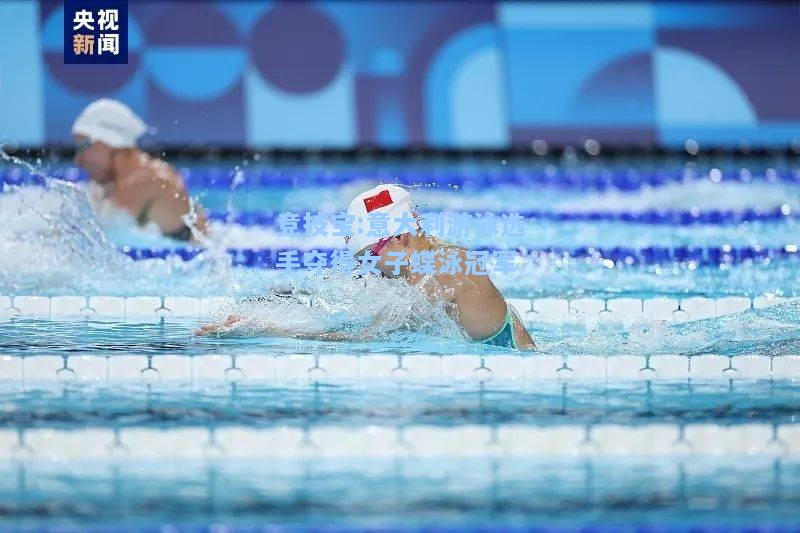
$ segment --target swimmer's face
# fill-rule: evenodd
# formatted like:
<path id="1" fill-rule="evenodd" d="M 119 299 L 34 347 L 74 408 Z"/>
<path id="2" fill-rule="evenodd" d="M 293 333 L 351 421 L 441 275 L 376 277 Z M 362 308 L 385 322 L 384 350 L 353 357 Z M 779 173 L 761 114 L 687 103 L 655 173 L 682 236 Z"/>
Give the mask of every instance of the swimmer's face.
<path id="1" fill-rule="evenodd" d="M 406 233 L 389 239 L 379 252 L 379 259 L 376 266 L 381 271 L 384 276 L 392 278 L 399 277 L 404 277 L 408 272 L 407 266 L 401 266 L 399 275 L 395 273 L 395 268 L 394 264 L 386 265 L 387 260 L 393 263 L 397 260 L 398 256 L 391 252 L 399 252 L 405 254 L 404 260 L 408 261 L 409 254 L 413 252 L 410 246 L 410 234 Z"/>
<path id="2" fill-rule="evenodd" d="M 92 180 L 102 184 L 112 180 L 113 176 L 112 169 L 112 161 L 113 149 L 107 145 L 101 142 L 93 142 L 85 136 L 75 135 L 76 151 L 74 160 L 76 165 L 84 169 Z"/>

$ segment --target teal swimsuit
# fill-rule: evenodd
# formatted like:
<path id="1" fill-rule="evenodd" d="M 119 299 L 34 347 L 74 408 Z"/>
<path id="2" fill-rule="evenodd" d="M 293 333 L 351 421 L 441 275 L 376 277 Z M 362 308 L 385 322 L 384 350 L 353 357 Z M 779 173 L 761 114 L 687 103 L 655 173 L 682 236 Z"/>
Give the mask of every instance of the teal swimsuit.
<path id="1" fill-rule="evenodd" d="M 515 349 L 518 349 L 514 334 L 514 316 L 509 306 L 506 314 L 504 323 L 498 332 L 487 338 L 477 341 L 484 344 Z"/>

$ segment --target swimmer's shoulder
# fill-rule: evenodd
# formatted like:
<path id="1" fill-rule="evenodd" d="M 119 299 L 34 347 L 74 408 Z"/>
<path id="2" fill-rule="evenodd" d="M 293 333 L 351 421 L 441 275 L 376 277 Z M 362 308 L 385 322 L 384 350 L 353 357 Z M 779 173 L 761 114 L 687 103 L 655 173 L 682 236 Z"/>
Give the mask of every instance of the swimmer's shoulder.
<path id="1" fill-rule="evenodd" d="M 139 167 L 124 175 L 119 177 L 117 181 L 117 186 L 120 188 L 130 189 L 135 188 L 143 188 L 148 189 L 155 186 L 155 183 L 152 171 L 146 167 Z"/>
<path id="2" fill-rule="evenodd" d="M 168 166 L 162 167 L 159 165 L 148 164 L 134 170 L 125 176 L 118 180 L 118 186 L 129 191 L 138 190 L 139 194 L 143 194 L 150 197 L 157 195 L 172 198 L 177 194 L 183 197 L 186 195 L 186 190 L 180 177 L 175 170 Z"/>
<path id="3" fill-rule="evenodd" d="M 184 185 L 183 180 L 179 172 L 172 165 L 161 159 L 154 158 L 150 158 L 147 165 L 153 179 L 169 182 L 174 185 L 182 189 Z"/>
<path id="4" fill-rule="evenodd" d="M 139 169 L 135 170 L 123 176 L 117 178 L 113 192 L 108 198 L 117 205 L 138 210 L 141 206 L 150 201 L 154 196 L 154 188 L 150 183 L 145 172 Z"/>

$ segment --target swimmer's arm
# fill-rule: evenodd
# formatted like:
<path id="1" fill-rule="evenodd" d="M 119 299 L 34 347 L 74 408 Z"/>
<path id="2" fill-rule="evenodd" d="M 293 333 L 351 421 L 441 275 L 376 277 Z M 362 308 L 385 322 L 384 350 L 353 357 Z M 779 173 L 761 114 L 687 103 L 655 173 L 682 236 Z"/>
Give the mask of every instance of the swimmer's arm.
<path id="1" fill-rule="evenodd" d="M 233 327 L 238 322 L 244 318 L 238 315 L 230 315 L 224 322 L 207 324 L 195 331 L 195 335 L 200 336 L 213 336 L 211 335 L 221 336 L 228 332 L 229 328 Z"/>
<path id="2" fill-rule="evenodd" d="M 128 211 L 132 216 L 138 220 L 149 203 L 151 207 L 157 202 L 157 192 L 153 188 L 152 181 L 147 178 L 147 174 L 144 170 L 139 170 L 130 175 L 118 181 L 116 187 L 111 194 L 107 196 L 107 200 L 120 209 Z M 146 213 L 148 219 L 141 222 L 145 223 L 149 222 L 149 215 Z"/>
<path id="3" fill-rule="evenodd" d="M 121 177 L 115 182 L 115 186 L 108 198 L 121 207 L 140 207 L 156 196 L 158 191 L 154 187 L 150 174 L 144 169 L 137 169 L 128 175 Z"/>
<path id="4" fill-rule="evenodd" d="M 314 332 L 301 332 L 290 330 L 283 328 L 268 328 L 264 331 L 273 335 L 289 337 L 308 340 L 317 340 L 337 342 L 343 342 L 364 341 L 373 339 L 378 336 L 378 328 L 384 325 L 383 334 L 404 328 L 402 326 L 398 326 L 388 329 L 385 326 L 391 322 L 390 306 L 388 304 L 379 312 L 368 326 L 359 333 L 349 333 L 338 331 Z"/>
<path id="5" fill-rule="evenodd" d="M 146 224 L 153 221 L 163 233 L 172 233 L 181 229 L 185 224 L 181 217 L 189 213 L 191 207 L 187 191 L 179 180 L 159 180 L 157 175 L 153 175 L 151 170 L 145 168 L 137 171 L 119 182 L 115 191 L 108 199 L 119 208 L 129 211 L 137 220 L 145 215 L 145 219 L 139 222 Z M 193 225 L 196 230 L 203 234 L 207 232 L 206 216 L 203 207 L 196 203 L 195 208 L 196 220 Z"/>
<path id="6" fill-rule="evenodd" d="M 169 233 L 181 230 L 187 223 L 185 217 L 191 213 L 193 207 L 186 190 L 181 186 L 170 185 L 156 195 L 157 200 L 150 212 L 150 219 L 158 225 L 162 232 Z M 194 220 L 191 225 L 200 233 L 207 234 L 206 217 L 203 207 L 198 203 L 194 203 Z"/>
<path id="7" fill-rule="evenodd" d="M 300 332 L 286 329 L 274 328 L 265 328 L 260 333 L 278 337 L 292 338 L 304 340 L 316 340 L 336 342 L 342 342 L 364 340 L 357 335 L 353 335 L 335 331 L 329 332 Z"/>
<path id="8" fill-rule="evenodd" d="M 368 340 L 375 337 L 375 329 L 380 323 L 381 314 L 373 323 L 360 333 L 347 333 L 339 331 L 316 332 L 298 331 L 289 329 L 270 326 L 262 327 L 258 333 L 266 335 L 309 340 L 317 340 L 337 342 L 358 341 Z M 222 337 L 226 336 L 237 323 L 245 318 L 238 315 L 231 315 L 222 323 L 205 325 L 194 333 L 198 336 L 217 336 Z"/>
<path id="9" fill-rule="evenodd" d="M 515 318 L 513 327 L 514 329 L 514 334 L 517 344 L 517 348 L 521 351 L 535 351 L 537 348 L 535 342 L 525 326 Z"/>
<path id="10" fill-rule="evenodd" d="M 277 328 L 268 328 L 263 332 L 278 336 L 289 337 L 298 339 L 309 340 L 316 340 L 338 342 L 356 341 L 365 340 L 361 335 L 344 333 L 339 331 L 319 332 L 301 332 Z"/>

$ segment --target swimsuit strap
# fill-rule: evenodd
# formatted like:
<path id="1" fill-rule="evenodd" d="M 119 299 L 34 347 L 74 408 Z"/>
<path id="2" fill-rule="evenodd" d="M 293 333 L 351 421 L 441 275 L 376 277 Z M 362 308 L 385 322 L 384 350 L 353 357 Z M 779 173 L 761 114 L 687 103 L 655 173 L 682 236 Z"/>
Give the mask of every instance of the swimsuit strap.
<path id="1" fill-rule="evenodd" d="M 514 331 L 515 310 L 512 310 L 511 306 L 507 304 L 507 311 L 503 322 L 498 331 L 486 338 L 482 339 L 476 339 L 478 342 L 517 349 L 517 344 Z"/>
<path id="2" fill-rule="evenodd" d="M 143 226 L 150 220 L 149 213 L 156 201 L 158 197 L 153 197 L 147 201 L 139 214 L 136 218 L 138 225 Z"/>
<path id="3" fill-rule="evenodd" d="M 191 228 L 183 224 L 179 229 L 172 232 L 164 233 L 165 236 L 176 240 L 183 241 L 191 241 L 193 237 L 192 233 Z"/>

